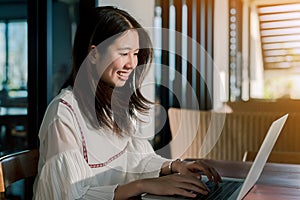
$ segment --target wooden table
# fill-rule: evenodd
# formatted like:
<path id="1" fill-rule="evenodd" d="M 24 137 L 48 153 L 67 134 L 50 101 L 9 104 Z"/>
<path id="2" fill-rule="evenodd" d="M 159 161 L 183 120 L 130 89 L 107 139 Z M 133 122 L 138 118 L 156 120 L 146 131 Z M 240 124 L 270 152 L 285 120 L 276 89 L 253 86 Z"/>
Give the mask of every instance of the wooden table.
<path id="1" fill-rule="evenodd" d="M 267 163 L 257 183 L 250 191 L 243 200 L 300 200 L 300 165 L 292 164 L 283 164 Z M 217 160 L 204 160 L 209 164 L 214 167 L 219 172 L 221 176 L 225 177 L 242 178 L 246 177 L 251 166 L 252 162 L 225 161 Z M 140 200 L 140 197 L 135 197 L 130 200 Z M 186 159 L 189 160 L 195 160 L 193 159 Z"/>
<path id="2" fill-rule="evenodd" d="M 267 163 L 257 183 L 250 191 L 244 199 L 247 200 L 281 200 L 286 199 L 291 200 L 295 199 L 300 200 L 300 165 L 288 164 L 283 164 Z M 251 166 L 252 162 L 243 162 L 227 161 L 209 160 L 205 160 L 206 162 L 215 167 L 221 176 L 233 177 L 238 178 L 245 178 Z"/>

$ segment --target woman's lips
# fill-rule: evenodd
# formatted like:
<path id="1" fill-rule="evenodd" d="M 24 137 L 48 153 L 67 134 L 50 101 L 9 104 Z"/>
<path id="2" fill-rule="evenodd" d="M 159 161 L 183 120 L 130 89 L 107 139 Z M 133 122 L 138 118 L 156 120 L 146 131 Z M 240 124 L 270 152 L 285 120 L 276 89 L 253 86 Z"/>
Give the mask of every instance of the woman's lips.
<path id="1" fill-rule="evenodd" d="M 120 79 L 125 81 L 128 80 L 130 73 L 131 72 L 126 72 L 118 71 L 117 73 Z"/>

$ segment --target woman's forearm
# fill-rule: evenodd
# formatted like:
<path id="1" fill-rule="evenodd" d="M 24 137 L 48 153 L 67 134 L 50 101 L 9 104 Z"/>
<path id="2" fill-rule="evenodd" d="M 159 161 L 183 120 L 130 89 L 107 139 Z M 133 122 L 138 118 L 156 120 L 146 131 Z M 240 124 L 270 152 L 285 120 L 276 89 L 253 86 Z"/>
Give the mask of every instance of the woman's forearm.
<path id="1" fill-rule="evenodd" d="M 138 196 L 142 194 L 147 192 L 147 186 L 145 186 L 147 182 L 147 179 L 141 179 L 132 182 L 121 185 L 118 186 L 115 190 L 114 200 L 124 200 L 129 199 L 133 197 Z M 161 168 L 160 175 L 166 175 L 170 174 L 170 172 L 169 165 L 170 161 L 164 162 Z"/>
<path id="2" fill-rule="evenodd" d="M 141 180 L 137 180 L 126 184 L 120 185 L 116 188 L 114 198 L 114 200 L 124 200 L 129 199 L 136 196 L 140 195 L 145 192 L 143 190 L 143 185 Z"/>

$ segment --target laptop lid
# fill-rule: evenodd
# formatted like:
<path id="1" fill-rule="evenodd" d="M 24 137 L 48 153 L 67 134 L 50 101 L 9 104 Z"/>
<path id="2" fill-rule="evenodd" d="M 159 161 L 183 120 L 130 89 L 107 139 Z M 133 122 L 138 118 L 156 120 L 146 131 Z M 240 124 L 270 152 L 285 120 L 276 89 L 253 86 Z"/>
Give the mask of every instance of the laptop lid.
<path id="1" fill-rule="evenodd" d="M 272 123 L 259 150 L 255 159 L 249 171 L 241 189 L 237 198 L 237 200 L 239 200 L 243 198 L 249 191 L 254 185 L 260 176 L 264 166 L 266 163 L 270 153 L 287 119 L 288 115 L 289 114 L 286 114 Z"/>

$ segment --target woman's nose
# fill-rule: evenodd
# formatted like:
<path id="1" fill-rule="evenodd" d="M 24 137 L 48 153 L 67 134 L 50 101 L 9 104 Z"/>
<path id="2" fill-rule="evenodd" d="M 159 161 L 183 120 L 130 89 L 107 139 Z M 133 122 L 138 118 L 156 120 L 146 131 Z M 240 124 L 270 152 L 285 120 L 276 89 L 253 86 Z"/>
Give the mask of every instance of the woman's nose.
<path id="1" fill-rule="evenodd" d="M 130 54 L 129 53 L 127 62 L 125 66 L 127 67 L 125 68 L 131 69 L 135 68 L 137 64 L 137 56 L 134 54 Z"/>

